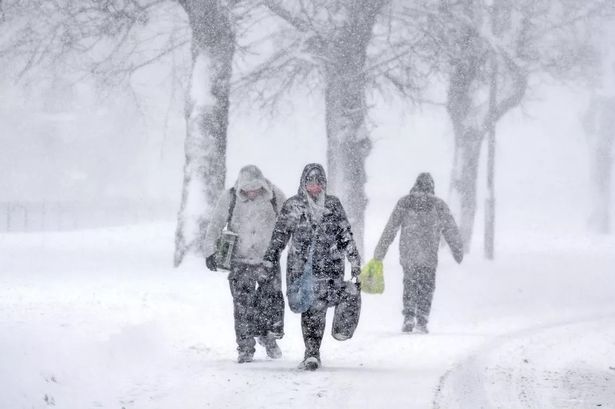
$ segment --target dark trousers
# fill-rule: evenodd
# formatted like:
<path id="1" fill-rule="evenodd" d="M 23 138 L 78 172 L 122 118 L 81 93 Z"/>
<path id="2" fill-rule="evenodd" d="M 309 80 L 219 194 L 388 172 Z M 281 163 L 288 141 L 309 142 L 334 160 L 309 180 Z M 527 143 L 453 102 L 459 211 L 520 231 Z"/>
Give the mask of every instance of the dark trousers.
<path id="1" fill-rule="evenodd" d="M 278 267 L 272 280 L 257 287 L 256 275 L 258 266 L 256 265 L 235 262 L 231 267 L 232 271 L 229 277 L 230 290 L 233 298 L 235 334 L 239 351 L 254 352 L 255 341 L 254 337 L 274 333 L 276 338 L 281 338 L 284 332 L 284 303 L 280 280 L 280 272 Z"/>
<path id="2" fill-rule="evenodd" d="M 326 301 L 314 303 L 307 311 L 301 314 L 302 331 L 305 347 L 305 354 L 304 358 L 313 357 L 320 359 L 320 354 L 319 352 L 324 333 L 326 321 L 327 305 Z"/>
<path id="3" fill-rule="evenodd" d="M 230 291 L 233 299 L 234 315 L 234 324 L 238 351 L 245 352 L 254 352 L 255 341 L 254 337 L 256 332 L 255 321 L 256 287 L 257 289 L 256 270 L 258 266 L 240 263 L 234 263 L 229 278 Z"/>
<path id="4" fill-rule="evenodd" d="M 435 275 L 436 269 L 431 267 L 411 266 L 408 267 L 404 266 L 403 293 L 403 316 L 411 319 L 416 318 L 418 325 L 425 325 L 428 323 L 435 286 Z"/>
<path id="5" fill-rule="evenodd" d="M 327 278 L 316 279 L 315 285 L 316 299 L 308 310 L 301 314 L 302 331 L 305 347 L 305 358 L 312 357 L 317 357 L 320 361 L 320 354 L 319 352 L 323 337 L 326 323 L 326 315 L 328 307 L 333 307 L 339 303 L 341 288 L 343 280 Z"/>

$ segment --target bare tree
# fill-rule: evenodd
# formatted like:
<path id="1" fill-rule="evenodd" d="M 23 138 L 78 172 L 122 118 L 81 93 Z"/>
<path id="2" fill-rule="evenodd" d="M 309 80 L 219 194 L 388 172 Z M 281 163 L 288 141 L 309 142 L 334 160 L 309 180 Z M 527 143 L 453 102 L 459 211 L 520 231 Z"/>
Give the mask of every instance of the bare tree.
<path id="1" fill-rule="evenodd" d="M 74 82 L 88 77 L 112 87 L 129 85 L 134 74 L 143 68 L 156 63 L 177 51 L 181 51 L 190 42 L 185 22 L 177 12 L 179 8 L 176 3 L 168 0 L 129 0 L 125 1 L 63 0 L 54 1 L 34 0 L 5 0 L 2 6 L 5 28 L 0 40 L 0 58 L 10 63 L 5 66 L 5 71 L 13 70 L 19 80 L 38 79 L 44 76 L 61 75 Z M 155 31 L 147 29 L 152 21 L 162 26 L 163 30 Z"/>
<path id="2" fill-rule="evenodd" d="M 224 186 L 226 171 L 226 145 L 233 55 L 235 51 L 235 17 L 233 13 L 240 0 L 110 0 L 106 1 L 86 0 L 9 0 L 2 5 L 3 15 L 11 21 L 14 33 L 4 37 L 5 43 L 0 45 L 0 58 L 5 57 L 22 64 L 17 76 L 22 78 L 36 67 L 39 74 L 47 70 L 63 73 L 67 68 L 80 76 L 92 76 L 107 86 L 122 86 L 128 84 L 136 72 L 176 52 L 183 53 L 191 43 L 191 73 L 185 105 L 186 129 L 184 180 L 177 225 L 174 263 L 178 266 L 189 249 L 198 250 L 211 209 Z M 152 30 L 148 26 L 153 19 L 157 25 Z M 180 64 L 185 62 L 183 58 L 178 58 Z"/>
<path id="3" fill-rule="evenodd" d="M 591 212 L 589 220 L 589 225 L 592 230 L 605 234 L 610 232 L 611 188 L 613 157 L 613 148 L 615 144 L 615 96 L 593 96 L 585 120 L 585 128 L 587 135 L 589 150 L 591 199 Z"/>
<path id="4" fill-rule="evenodd" d="M 561 78 L 575 78 L 588 59 L 581 44 L 589 20 L 600 16 L 609 5 L 608 1 L 533 0 L 529 1 L 495 0 L 488 2 L 481 0 L 442 0 L 436 4 L 431 2 L 403 7 L 401 12 L 410 22 L 426 15 L 424 30 L 432 32 L 425 47 L 439 50 L 440 57 L 435 60 L 442 63 L 440 72 L 445 75 L 448 83 L 446 107 L 453 127 L 455 148 L 451 179 L 451 205 L 458 218 L 466 251 L 470 248 L 476 211 L 478 169 L 482 143 L 489 131 L 493 132 L 497 123 L 504 115 L 523 101 L 531 77 L 548 74 Z M 493 172 L 490 185 L 493 190 Z M 493 216 L 488 222 L 494 223 Z"/>
<path id="5" fill-rule="evenodd" d="M 615 140 L 615 48 L 613 24 L 615 20 L 606 18 L 592 29 L 592 39 L 591 46 L 599 53 L 599 59 L 593 67 L 590 85 L 592 92 L 589 104 L 583 122 L 588 144 L 589 162 L 590 170 L 589 174 L 590 198 L 590 206 L 589 225 L 590 229 L 596 232 L 605 234 L 611 231 L 610 221 L 611 203 L 611 187 Z"/>
<path id="6" fill-rule="evenodd" d="M 179 265 L 187 251 L 193 248 L 199 248 L 205 233 L 209 215 L 212 211 L 218 196 L 224 187 L 226 172 L 226 158 L 227 134 L 232 66 L 235 49 L 235 31 L 232 10 L 238 1 L 234 0 L 225 1 L 213 0 L 202 1 L 192 0 L 180 1 L 188 16 L 192 34 L 192 73 L 186 103 L 186 133 L 185 149 L 186 157 L 182 196 L 176 232 L 174 265 Z"/>
<path id="7" fill-rule="evenodd" d="M 364 215 L 367 204 L 365 189 L 366 178 L 365 161 L 372 147 L 366 124 L 367 108 L 366 95 L 369 79 L 368 49 L 377 19 L 388 0 L 345 0 L 341 1 L 313 0 L 290 1 L 264 0 L 263 4 L 276 16 L 286 23 L 277 33 L 278 51 L 243 78 L 240 85 L 252 88 L 260 83 L 258 96 L 264 105 L 275 103 L 282 94 L 296 85 L 303 85 L 309 88 L 323 90 L 327 138 L 327 164 L 330 191 L 339 197 L 346 209 L 358 243 L 362 251 L 364 231 Z"/>

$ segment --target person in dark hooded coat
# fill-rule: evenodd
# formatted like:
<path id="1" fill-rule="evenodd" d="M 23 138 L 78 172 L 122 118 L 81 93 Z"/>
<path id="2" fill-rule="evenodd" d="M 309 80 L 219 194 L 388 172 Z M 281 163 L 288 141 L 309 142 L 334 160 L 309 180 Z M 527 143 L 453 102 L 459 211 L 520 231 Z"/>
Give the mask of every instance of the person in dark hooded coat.
<path id="1" fill-rule="evenodd" d="M 374 252 L 374 259 L 382 261 L 397 233 L 401 229 L 399 247 L 401 264 L 404 272 L 403 307 L 404 322 L 402 328 L 403 332 L 412 332 L 415 327 L 418 333 L 428 333 L 427 327 L 435 286 L 435 275 L 438 262 L 438 251 L 441 235 L 446 240 L 456 261 L 460 264 L 463 258 L 463 243 L 457 226 L 446 203 L 435 195 L 435 188 L 433 179 L 429 173 L 420 173 L 409 194 L 401 198 L 397 203 L 387 223 Z"/>
<path id="2" fill-rule="evenodd" d="M 312 253 L 312 269 L 314 280 L 315 299 L 308 310 L 301 314 L 302 330 L 305 347 L 304 361 L 298 366 L 302 369 L 314 370 L 321 366 L 320 347 L 324 332 L 327 308 L 338 305 L 344 278 L 344 264 L 346 256 L 351 264 L 351 277 L 359 277 L 361 261 L 346 214 L 339 199 L 326 193 L 327 181 L 325 171 L 320 164 L 307 164 L 303 170 L 297 195 L 290 198 L 284 203 L 277 220 L 263 263 L 266 270 L 279 263 L 280 254 L 290 240 L 287 264 L 287 287 L 302 274 L 311 250 Z"/>

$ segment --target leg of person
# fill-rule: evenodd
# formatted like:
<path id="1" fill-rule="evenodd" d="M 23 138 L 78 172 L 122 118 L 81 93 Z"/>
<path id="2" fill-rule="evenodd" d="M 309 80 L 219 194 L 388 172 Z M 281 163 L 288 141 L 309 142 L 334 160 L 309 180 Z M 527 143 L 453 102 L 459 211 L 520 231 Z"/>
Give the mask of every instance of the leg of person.
<path id="1" fill-rule="evenodd" d="M 244 264 L 239 264 L 233 267 L 235 268 L 229 281 L 233 298 L 235 329 L 239 363 L 252 362 L 255 349 L 255 343 L 252 325 L 253 325 L 254 307 L 256 284 L 254 277 L 250 275 Z"/>
<path id="2" fill-rule="evenodd" d="M 408 266 L 409 267 L 404 266 L 403 269 L 404 273 L 403 282 L 403 311 L 404 320 L 402 328 L 402 332 L 412 332 L 415 324 L 415 320 L 416 316 L 418 299 L 417 272 L 416 268 Z"/>
<path id="3" fill-rule="evenodd" d="M 418 292 L 417 315 L 417 331 L 423 333 L 428 333 L 427 323 L 428 323 L 435 287 L 435 268 L 427 267 L 420 267 L 417 269 L 418 273 Z"/>
<path id="4" fill-rule="evenodd" d="M 279 266 L 277 266 L 276 276 L 270 281 L 259 286 L 258 293 L 258 309 L 255 313 L 259 316 L 257 320 L 259 325 L 258 332 L 261 335 L 266 335 L 275 339 L 281 339 L 284 334 L 284 311 L 285 307 L 284 298 L 281 287 L 281 278 Z"/>
<path id="5" fill-rule="evenodd" d="M 258 337 L 258 343 L 265 348 L 266 353 L 269 358 L 274 359 L 278 359 L 282 357 L 282 352 L 278 345 L 277 346 L 276 338 L 269 334 L 267 335 L 262 335 Z"/>
<path id="6" fill-rule="evenodd" d="M 314 370 L 321 366 L 320 355 L 320 348 L 324 332 L 326 320 L 326 310 L 327 312 L 326 302 L 317 301 L 315 305 L 301 315 L 302 321 L 302 330 L 305 347 L 304 361 L 299 365 L 299 369 Z"/>
<path id="7" fill-rule="evenodd" d="M 255 311 L 255 323 L 258 327 L 255 333 L 259 334 L 258 339 L 258 343 L 264 347 L 269 358 L 278 359 L 282 357 L 282 353 L 276 341 L 283 336 L 283 313 L 284 305 L 283 296 L 279 287 L 272 283 L 266 283 L 259 286 L 257 292 L 259 300 L 256 302 L 257 308 Z"/>
<path id="8" fill-rule="evenodd" d="M 273 285 L 273 289 L 271 299 L 271 305 L 270 326 L 268 329 L 268 335 L 276 339 L 281 339 L 284 335 L 284 318 L 285 304 L 282 289 L 281 273 L 279 264 L 276 264 L 276 277 L 272 283 Z"/>
<path id="9" fill-rule="evenodd" d="M 270 281 L 259 284 L 256 294 L 254 317 L 254 333 L 258 335 L 258 343 L 264 347 L 269 358 L 278 359 L 282 357 L 282 353 L 275 340 L 283 337 L 284 300 L 281 288 L 280 272 L 278 266 L 277 276 Z"/>

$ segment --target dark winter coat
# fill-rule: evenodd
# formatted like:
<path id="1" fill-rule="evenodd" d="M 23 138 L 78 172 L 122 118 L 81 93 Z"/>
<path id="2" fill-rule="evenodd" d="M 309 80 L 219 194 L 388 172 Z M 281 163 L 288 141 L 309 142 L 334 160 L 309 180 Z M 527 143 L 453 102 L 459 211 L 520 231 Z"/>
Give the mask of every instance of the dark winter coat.
<path id="1" fill-rule="evenodd" d="M 461 262 L 463 258 L 463 243 L 455 221 L 448 207 L 444 201 L 434 195 L 434 181 L 428 173 L 421 173 L 409 194 L 401 198 L 397 203 L 388 221 L 374 252 L 374 258 L 380 260 L 384 258 L 400 227 L 401 231 L 399 244 L 401 265 L 407 267 L 415 266 L 436 268 L 438 261 L 438 251 L 441 235 L 446 240 L 456 261 Z"/>
<path id="2" fill-rule="evenodd" d="M 284 204 L 277 219 L 269 246 L 264 257 L 265 262 L 276 264 L 279 260 L 280 254 L 290 240 L 287 263 L 287 283 L 293 282 L 303 271 L 310 249 L 310 245 L 314 244 L 313 263 L 313 273 L 316 283 L 316 291 L 317 297 L 324 297 L 331 292 L 331 288 L 341 288 L 344 276 L 344 258 L 347 257 L 352 267 L 360 267 L 360 257 L 356 247 L 350 225 L 340 200 L 334 196 L 326 194 L 326 178 L 323 167 L 318 164 L 309 164 L 304 168 L 300 181 L 298 194 L 288 199 Z M 314 170 L 321 174 L 324 187 L 324 211 L 319 223 L 314 220 L 305 188 L 307 175 Z"/>

